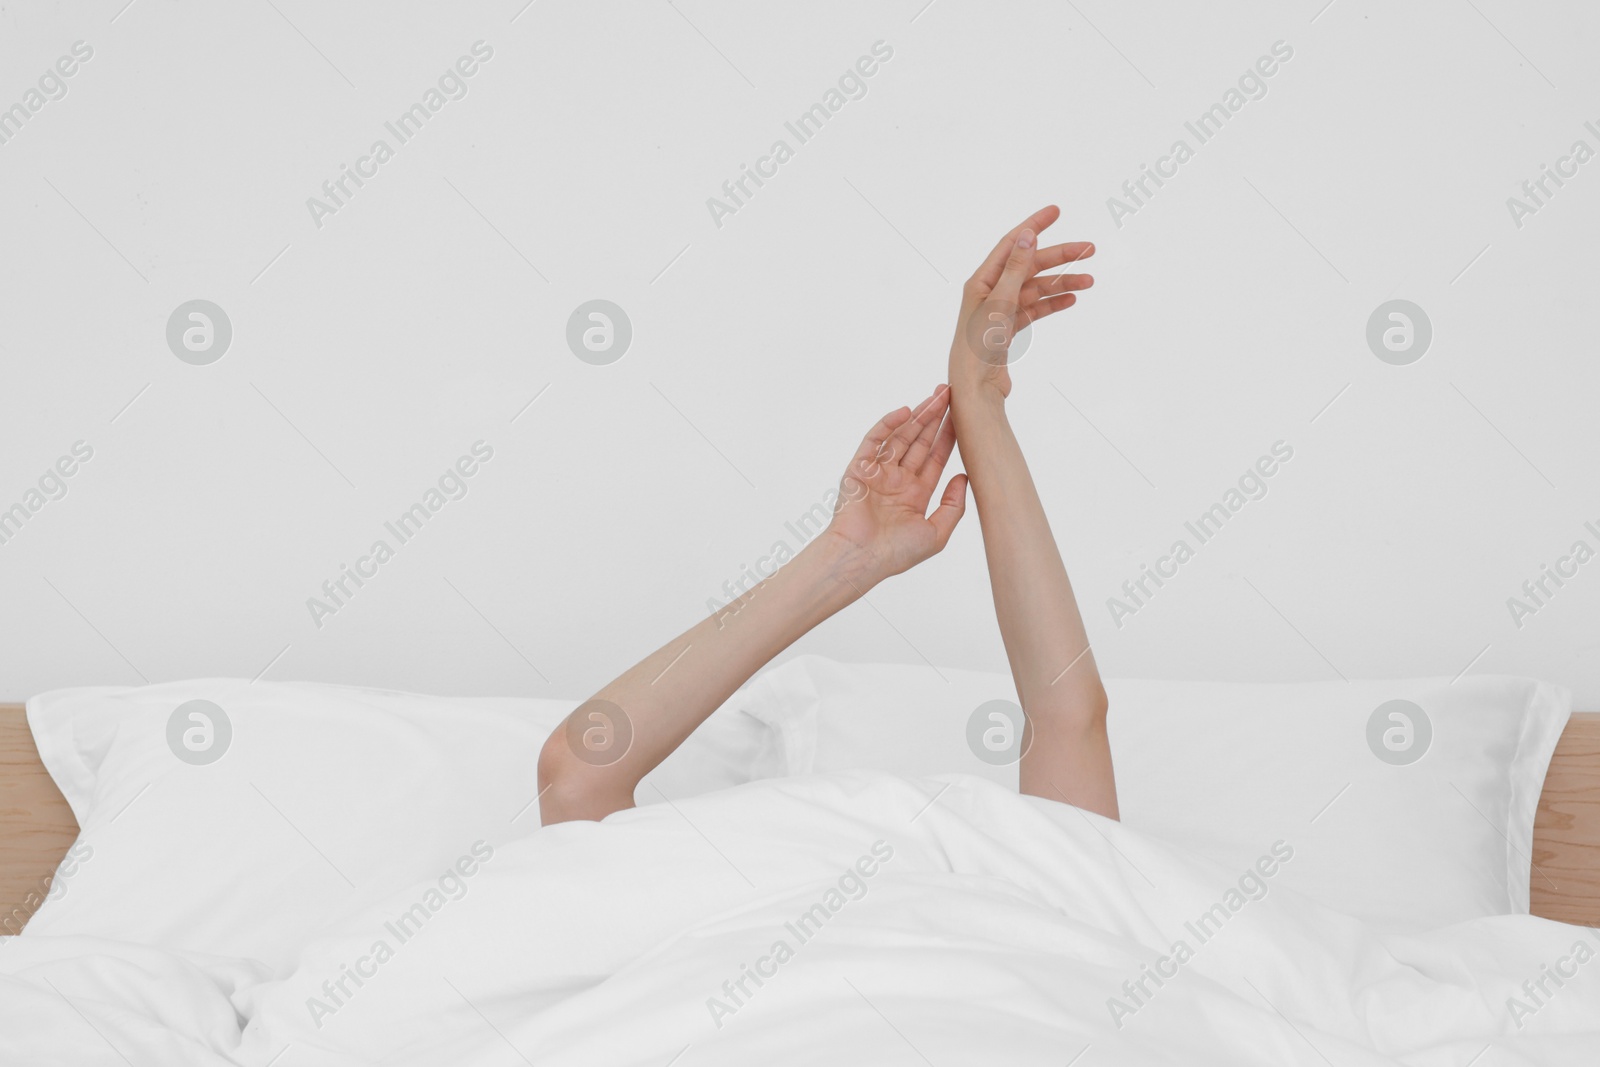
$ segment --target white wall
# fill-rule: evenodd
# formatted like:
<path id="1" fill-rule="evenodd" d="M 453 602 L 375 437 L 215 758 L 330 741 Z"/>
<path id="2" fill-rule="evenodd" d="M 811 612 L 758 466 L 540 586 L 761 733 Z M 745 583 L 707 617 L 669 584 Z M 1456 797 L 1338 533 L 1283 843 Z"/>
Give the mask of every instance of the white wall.
<path id="1" fill-rule="evenodd" d="M 1600 707 L 1600 561 L 1591 562 L 1518 628 L 1506 600 L 1600 522 L 1595 317 L 1600 161 L 1590 162 L 1518 227 L 1506 199 L 1579 140 L 1600 151 L 1599 13 L 1581 3 L 1174 3 L 682 3 L 218 4 L 10 4 L 0 11 L 0 106 L 10 106 L 80 39 L 94 54 L 0 151 L 4 219 L 0 507 L 12 505 L 79 439 L 94 455 L 0 550 L 0 698 L 69 685 L 224 675 L 306 678 L 441 692 L 581 695 L 707 612 L 706 603 L 832 484 L 868 424 L 940 381 L 960 283 L 998 234 L 1043 202 L 1063 206 L 1059 235 L 1096 241 L 1096 290 L 1037 330 L 1010 404 L 1108 675 L 1271 679 L 1518 672 L 1573 686 L 1580 706 Z M 800 647 L 834 656 L 1004 669 L 971 516 L 948 552 L 817 630 Z M 494 459 L 334 617 L 315 627 L 306 601 L 480 438 Z M 1143 609 L 1116 627 L 1105 603 L 1279 439 L 1295 456 Z M 479 39 L 494 56 L 320 229 L 305 203 Z M 715 226 L 705 201 L 756 157 L 880 39 L 894 56 L 736 215 Z M 1156 158 L 1278 40 L 1294 55 L 1137 213 L 1114 224 L 1106 200 Z M 568 314 L 597 296 L 625 307 L 635 338 L 620 363 L 591 367 L 565 347 Z M 178 361 L 163 336 L 170 313 L 195 297 L 215 301 L 234 324 L 232 347 L 208 367 Z M 1367 317 L 1391 297 L 1424 307 L 1436 336 L 1419 363 L 1386 365 L 1366 345 Z"/>

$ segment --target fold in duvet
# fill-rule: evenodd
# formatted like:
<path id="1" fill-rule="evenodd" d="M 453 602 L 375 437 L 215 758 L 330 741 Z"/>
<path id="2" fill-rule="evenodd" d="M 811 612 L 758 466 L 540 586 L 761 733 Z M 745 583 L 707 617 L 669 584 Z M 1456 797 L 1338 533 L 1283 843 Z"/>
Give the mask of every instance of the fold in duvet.
<path id="1" fill-rule="evenodd" d="M 832 776 L 764 781 L 706 796 L 622 812 L 601 823 L 565 823 L 501 845 L 465 840 L 456 865 L 321 934 L 285 976 L 254 963 L 82 938 L 25 935 L 0 942 L 0 1063 L 322 1066 L 367 1064 L 718 1065 L 761 1063 L 1200 1065 L 1287 1067 L 1591 1065 L 1600 1051 L 1600 975 L 1594 931 L 1524 916 L 1489 918 L 1425 933 L 1381 933 L 1275 886 L 1274 876 L 1295 862 L 1296 841 L 1262 841 L 1256 862 L 1234 871 L 1103 818 L 963 776 L 913 782 L 866 771 Z"/>

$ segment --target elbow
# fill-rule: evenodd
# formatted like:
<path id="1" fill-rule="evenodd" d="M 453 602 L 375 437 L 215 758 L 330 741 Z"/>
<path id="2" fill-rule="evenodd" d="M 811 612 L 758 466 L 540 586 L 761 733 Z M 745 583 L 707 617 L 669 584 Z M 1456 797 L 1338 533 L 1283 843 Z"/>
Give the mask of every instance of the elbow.
<path id="1" fill-rule="evenodd" d="M 559 785 L 564 789 L 570 787 L 571 771 L 569 764 L 571 754 L 565 746 L 563 725 L 557 727 L 545 740 L 540 750 L 537 761 L 537 780 L 538 794 L 541 800 Z"/>
<path id="2" fill-rule="evenodd" d="M 1090 718 L 1103 724 L 1106 719 L 1109 709 L 1109 699 L 1103 685 L 1097 681 L 1085 698 L 1085 711 Z"/>
<path id="3" fill-rule="evenodd" d="M 633 806 L 632 786 L 619 781 L 611 768 L 593 765 L 579 758 L 568 743 L 568 734 L 564 722 L 543 742 L 537 762 L 537 785 L 541 825 L 578 820 L 599 820 L 617 810 Z"/>
<path id="4" fill-rule="evenodd" d="M 581 767 L 566 743 L 566 731 L 563 723 L 552 732 L 541 747 L 537 763 L 537 785 L 541 826 L 577 818 L 572 812 L 584 806 L 581 802 L 584 785 Z"/>
<path id="5" fill-rule="evenodd" d="M 1087 735 L 1093 737 L 1102 737 L 1106 736 L 1109 699 L 1103 686 L 1097 678 L 1093 684 L 1087 687 L 1081 697 L 1081 701 L 1074 718 Z"/>

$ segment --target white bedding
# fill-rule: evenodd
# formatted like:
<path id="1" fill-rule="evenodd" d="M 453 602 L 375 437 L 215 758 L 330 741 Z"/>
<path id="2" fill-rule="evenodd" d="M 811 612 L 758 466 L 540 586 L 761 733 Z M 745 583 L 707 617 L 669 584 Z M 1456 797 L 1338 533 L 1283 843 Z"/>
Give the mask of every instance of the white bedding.
<path id="1" fill-rule="evenodd" d="M 216 1065 L 509 1064 L 684 1066 L 765 1063 L 1192 1065 L 1356 1067 L 1398 1063 L 1439 1067 L 1594 1064 L 1600 1045 L 1600 934 L 1530 917 L 1490 917 L 1420 934 L 1380 934 L 1273 884 L 1293 860 L 1294 840 L 1261 841 L 1258 867 L 1231 871 L 1116 823 L 967 776 L 907 781 L 874 771 L 769 781 L 621 813 L 604 822 L 559 825 L 489 849 L 462 841 L 460 865 L 325 930 L 281 981 L 254 962 L 198 957 L 99 940 L 26 934 L 0 943 L 0 1063 Z"/>

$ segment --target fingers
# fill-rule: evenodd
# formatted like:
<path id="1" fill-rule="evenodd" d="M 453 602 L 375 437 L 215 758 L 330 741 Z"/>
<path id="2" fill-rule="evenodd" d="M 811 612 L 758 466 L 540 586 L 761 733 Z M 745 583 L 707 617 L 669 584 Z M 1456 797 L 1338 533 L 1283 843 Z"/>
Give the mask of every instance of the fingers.
<path id="1" fill-rule="evenodd" d="M 1036 273 L 1035 256 L 1036 232 L 1025 227 L 1018 234 L 1007 258 L 1000 278 L 991 293 L 992 300 L 1008 308 L 1020 304 L 1022 285 Z"/>
<path id="2" fill-rule="evenodd" d="M 850 472 L 868 478 L 874 477 L 885 446 L 893 432 L 913 417 L 912 409 L 903 406 L 887 414 L 868 431 L 851 463 Z"/>
<path id="3" fill-rule="evenodd" d="M 965 512 L 968 480 L 966 474 L 959 474 L 952 478 L 943 493 L 939 507 L 930 515 L 928 520 L 935 530 L 937 550 L 942 550 L 947 544 L 956 526 Z"/>
<path id="4" fill-rule="evenodd" d="M 949 390 L 947 385 L 940 384 L 928 402 L 922 407 L 917 416 L 922 429 L 911 443 L 902 461 L 902 466 L 915 475 L 919 474 L 940 432 L 945 415 L 949 408 Z"/>
<path id="5" fill-rule="evenodd" d="M 1052 269 L 1059 266 L 1075 263 L 1093 256 L 1095 252 L 1095 246 L 1090 242 L 1071 242 L 1039 249 L 1036 254 L 1036 267 L 1040 270 Z"/>
<path id="6" fill-rule="evenodd" d="M 1018 312 L 1015 329 L 1019 331 L 1028 325 L 1056 312 L 1071 307 L 1076 301 L 1076 296 L 1073 292 L 1045 298 L 1026 305 Z"/>
<path id="7" fill-rule="evenodd" d="M 941 383 L 930 396 L 914 408 L 902 407 L 886 415 L 866 434 L 847 472 L 870 482 L 876 479 L 884 466 L 901 466 L 915 476 L 922 476 L 930 456 L 933 460 L 932 477 L 936 478 L 953 452 L 955 444 L 954 420 L 946 418 L 950 403 L 949 385 Z"/>
<path id="8" fill-rule="evenodd" d="M 1022 287 L 1019 303 L 1026 306 L 1043 297 L 1090 288 L 1094 283 L 1093 276 L 1086 274 L 1058 274 L 1054 275 L 1036 275 Z"/>
<path id="9" fill-rule="evenodd" d="M 953 453 L 957 439 L 953 413 L 949 413 L 945 418 L 930 454 L 919 477 L 925 476 L 931 481 L 936 481 Z"/>
<path id="10" fill-rule="evenodd" d="M 889 436 L 883 447 L 879 449 L 878 459 L 887 464 L 891 463 L 904 465 L 904 458 L 925 427 L 927 414 L 935 404 L 941 402 L 940 390 L 945 388 L 942 384 L 934 394 L 919 403 L 912 413 L 912 417 L 899 425 Z M 934 426 L 938 424 L 935 417 Z"/>
<path id="11" fill-rule="evenodd" d="M 1011 253 L 1018 235 L 1024 229 L 1030 229 L 1036 234 L 1047 228 L 1060 217 L 1060 209 L 1054 205 L 1049 205 L 1036 212 L 1002 237 L 970 279 L 986 291 L 991 291 L 998 283 L 1003 269 Z"/>

